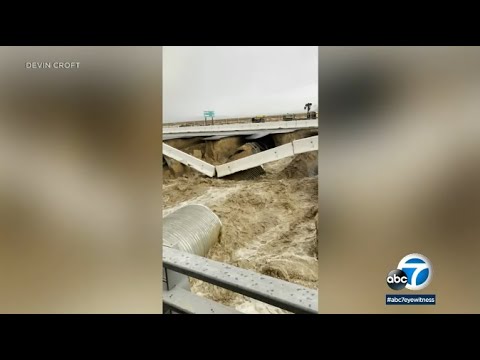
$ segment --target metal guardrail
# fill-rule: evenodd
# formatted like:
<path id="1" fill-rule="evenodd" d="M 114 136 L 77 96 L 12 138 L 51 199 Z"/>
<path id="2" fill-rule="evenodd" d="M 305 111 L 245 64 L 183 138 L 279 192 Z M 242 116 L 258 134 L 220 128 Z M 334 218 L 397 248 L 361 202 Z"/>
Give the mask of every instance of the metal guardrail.
<path id="1" fill-rule="evenodd" d="M 163 299 L 164 307 L 166 306 L 171 311 L 181 314 L 243 314 L 233 308 L 232 308 L 202 297 L 180 287 L 175 287 L 174 289 L 163 292 Z"/>
<path id="2" fill-rule="evenodd" d="M 171 248 L 163 247 L 163 265 L 166 269 L 199 279 L 204 281 L 249 297 L 289 311 L 294 313 L 309 314 L 318 314 L 318 292 L 314 290 L 282 280 L 260 274 L 250 270 L 243 269 Z M 166 300 L 166 304 L 174 307 L 175 302 L 171 298 Z"/>

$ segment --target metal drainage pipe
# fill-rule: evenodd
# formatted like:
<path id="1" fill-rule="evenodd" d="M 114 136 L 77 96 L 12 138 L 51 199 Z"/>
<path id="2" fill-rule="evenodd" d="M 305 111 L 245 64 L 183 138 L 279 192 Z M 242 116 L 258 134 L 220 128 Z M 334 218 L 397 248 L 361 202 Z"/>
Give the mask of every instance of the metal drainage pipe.
<path id="1" fill-rule="evenodd" d="M 207 207 L 203 205 L 196 204 L 194 205 L 187 205 L 180 208 L 163 218 L 163 245 L 197 255 L 205 257 L 209 250 L 218 240 L 220 233 L 222 224 L 217 215 Z"/>

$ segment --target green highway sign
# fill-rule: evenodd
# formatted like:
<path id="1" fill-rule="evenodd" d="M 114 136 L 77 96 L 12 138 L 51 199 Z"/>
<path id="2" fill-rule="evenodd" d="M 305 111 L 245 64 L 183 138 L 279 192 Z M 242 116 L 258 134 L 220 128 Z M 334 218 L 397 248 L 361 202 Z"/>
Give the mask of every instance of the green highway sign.
<path id="1" fill-rule="evenodd" d="M 204 117 L 213 117 L 215 116 L 215 112 L 213 111 L 204 111 Z"/>

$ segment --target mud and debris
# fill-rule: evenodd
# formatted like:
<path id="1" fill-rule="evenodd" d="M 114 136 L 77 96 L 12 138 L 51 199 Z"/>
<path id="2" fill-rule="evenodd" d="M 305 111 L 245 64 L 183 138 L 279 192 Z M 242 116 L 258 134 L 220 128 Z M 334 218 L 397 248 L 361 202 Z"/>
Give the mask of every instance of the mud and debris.
<path id="1" fill-rule="evenodd" d="M 264 174 L 254 179 L 244 180 L 228 180 L 205 177 L 191 169 L 186 168 L 177 175 L 164 166 L 163 197 L 164 216 L 182 206 L 189 204 L 202 204 L 207 206 L 218 215 L 223 224 L 219 242 L 210 249 L 207 258 L 230 264 L 311 288 L 316 289 L 318 276 L 317 252 L 318 188 L 318 168 L 316 151 L 276 161 L 263 166 Z M 245 313 L 287 313 L 285 311 L 196 279 L 191 279 L 191 290 L 195 293 L 234 308 Z M 238 147 L 244 145 L 236 139 L 222 143 L 231 157 L 235 152 L 234 145 Z M 226 154 L 211 156 L 208 150 L 213 145 L 207 145 L 207 158 L 227 158 Z M 188 144 L 191 151 L 198 150 L 201 144 Z"/>

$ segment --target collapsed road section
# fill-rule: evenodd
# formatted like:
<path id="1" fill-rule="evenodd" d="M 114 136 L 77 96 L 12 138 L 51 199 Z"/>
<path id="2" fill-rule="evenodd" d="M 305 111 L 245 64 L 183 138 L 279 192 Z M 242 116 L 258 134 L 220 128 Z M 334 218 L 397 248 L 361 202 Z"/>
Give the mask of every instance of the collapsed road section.
<path id="1" fill-rule="evenodd" d="M 265 134 L 264 130 L 255 134 L 217 138 L 199 137 L 164 139 L 163 183 L 164 229 L 164 312 L 171 313 L 317 313 L 317 300 L 318 259 L 317 250 L 318 191 L 318 165 L 317 160 L 318 138 L 317 129 L 301 129 L 282 133 Z M 213 238 L 206 228 L 180 235 L 203 218 L 211 226 Z M 177 240 L 173 240 L 168 226 L 173 215 L 185 225 L 176 225 Z M 198 240 L 203 237 L 207 246 L 198 246 Z M 200 252 L 186 245 L 185 241 L 193 243 Z"/>

